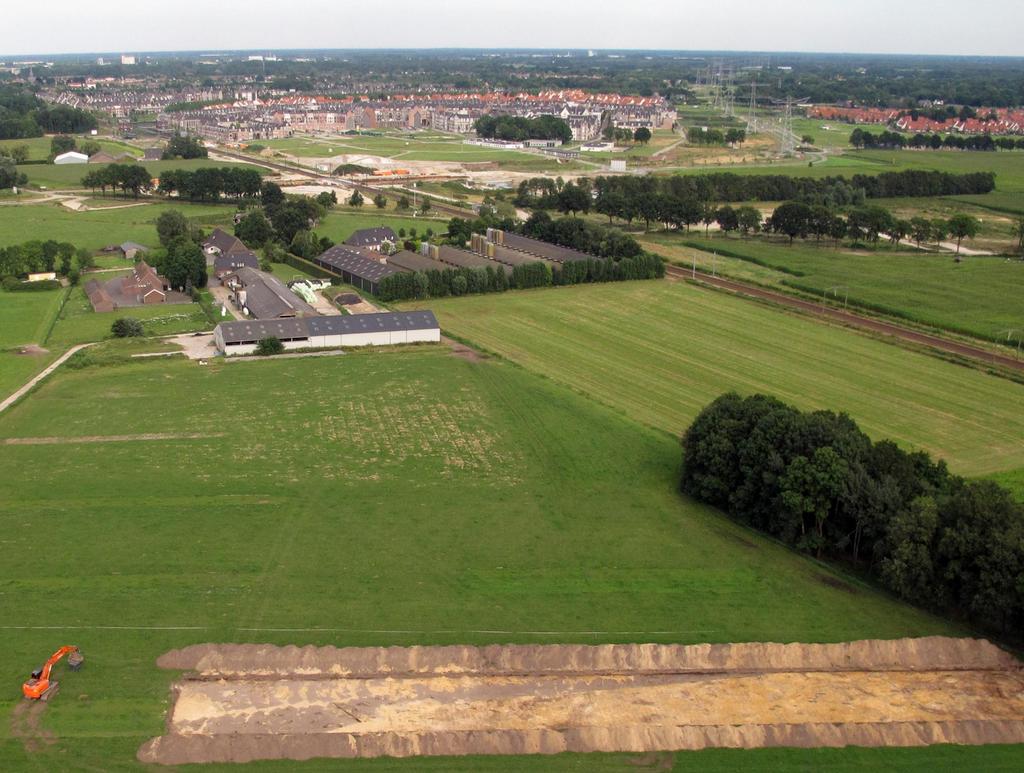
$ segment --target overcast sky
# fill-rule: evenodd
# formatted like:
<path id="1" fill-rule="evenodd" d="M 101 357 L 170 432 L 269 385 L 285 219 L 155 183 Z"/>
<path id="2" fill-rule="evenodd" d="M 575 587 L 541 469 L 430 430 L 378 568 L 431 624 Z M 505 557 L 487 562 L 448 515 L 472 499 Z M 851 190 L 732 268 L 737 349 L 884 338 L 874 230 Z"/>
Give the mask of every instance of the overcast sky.
<path id="1" fill-rule="evenodd" d="M 1024 21 L 1023 0 L 659 0 L 561 0 L 213 0 L 93 0 L 13 0 L 3 8 L 0 56 L 11 54 L 296 48 L 405 48 L 409 47 L 518 48 L 601 48 L 1023 55 L 1021 26 Z"/>

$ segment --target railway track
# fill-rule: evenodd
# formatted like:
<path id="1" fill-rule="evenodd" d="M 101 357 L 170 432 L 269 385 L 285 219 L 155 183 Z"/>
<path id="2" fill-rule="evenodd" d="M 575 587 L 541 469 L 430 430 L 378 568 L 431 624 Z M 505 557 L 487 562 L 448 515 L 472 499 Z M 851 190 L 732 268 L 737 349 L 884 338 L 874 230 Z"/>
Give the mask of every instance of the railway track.
<path id="1" fill-rule="evenodd" d="M 1009 369 L 1018 372 L 1024 372 L 1024 360 L 992 352 L 985 349 L 935 335 L 913 330 L 894 323 L 887 322 L 792 296 L 743 283 L 676 266 L 666 266 L 666 274 L 676 278 L 697 281 L 744 296 L 768 301 L 786 307 L 799 310 L 855 328 L 877 333 L 992 365 Z"/>

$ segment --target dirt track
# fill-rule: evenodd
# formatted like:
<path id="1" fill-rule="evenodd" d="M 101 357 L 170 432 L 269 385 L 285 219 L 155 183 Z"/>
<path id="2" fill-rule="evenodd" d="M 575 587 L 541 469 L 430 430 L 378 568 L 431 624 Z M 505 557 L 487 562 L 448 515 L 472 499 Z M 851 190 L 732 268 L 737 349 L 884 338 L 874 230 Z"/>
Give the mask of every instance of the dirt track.
<path id="1" fill-rule="evenodd" d="M 1024 360 L 991 352 L 985 349 L 938 336 L 920 332 L 892 323 L 882 321 L 781 293 L 675 266 L 666 266 L 667 276 L 679 279 L 692 279 L 742 295 L 760 299 L 806 312 L 853 327 L 878 333 L 992 365 L 1024 372 Z"/>
<path id="2" fill-rule="evenodd" d="M 201 645 L 168 653 L 159 660 L 161 667 L 196 671 L 175 686 L 167 734 L 146 743 L 139 751 L 140 761 L 169 764 L 282 758 L 551 753 L 566 751 L 653 751 L 717 747 L 967 744 L 1024 742 L 1024 675 L 1017 660 L 986 642 L 937 638 L 824 645 L 801 644 L 544 646 L 368 648 L 283 648 L 261 645 Z"/>

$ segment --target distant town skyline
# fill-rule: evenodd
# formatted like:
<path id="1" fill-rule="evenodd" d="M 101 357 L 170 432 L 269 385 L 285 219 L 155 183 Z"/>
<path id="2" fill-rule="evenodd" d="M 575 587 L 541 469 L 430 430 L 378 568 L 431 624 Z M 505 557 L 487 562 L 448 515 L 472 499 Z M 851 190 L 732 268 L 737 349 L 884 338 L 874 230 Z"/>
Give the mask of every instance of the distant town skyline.
<path id="1" fill-rule="evenodd" d="M 655 0 L 631 6 L 599 0 L 558 5 L 538 0 L 485 4 L 471 0 L 441 0 L 435 4 L 414 0 L 392 0 L 385 4 L 313 0 L 294 5 L 258 0 L 180 0 L 172 5 L 125 0 L 103 0 L 88 7 L 71 0 L 49 0 L 45 3 L 18 3 L 6 10 L 5 20 L 14 34 L 4 36 L 0 57 L 101 52 L 262 50 L 266 49 L 478 48 L 695 50 L 1022 56 L 1018 33 L 1024 16 L 1020 0 L 981 0 L 953 6 L 928 0 L 871 0 L 765 1 L 738 0 L 721 4 Z"/>

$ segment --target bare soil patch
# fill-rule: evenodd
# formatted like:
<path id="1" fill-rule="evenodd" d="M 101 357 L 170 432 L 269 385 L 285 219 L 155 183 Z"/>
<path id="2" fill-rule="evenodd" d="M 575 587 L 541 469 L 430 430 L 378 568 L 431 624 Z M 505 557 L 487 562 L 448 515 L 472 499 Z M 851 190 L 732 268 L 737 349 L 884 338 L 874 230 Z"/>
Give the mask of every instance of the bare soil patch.
<path id="1" fill-rule="evenodd" d="M 42 716 L 46 709 L 47 704 L 43 701 L 36 701 L 22 700 L 15 704 L 11 712 L 11 735 L 21 741 L 26 751 L 31 754 L 41 751 L 44 746 L 53 746 L 56 742 L 56 738 L 53 732 L 42 726 Z"/>
<path id="2" fill-rule="evenodd" d="M 18 348 L 18 354 L 28 356 L 41 356 L 49 354 L 49 350 L 34 344 L 31 344 Z"/>
<path id="3" fill-rule="evenodd" d="M 458 358 L 466 360 L 473 363 L 485 361 L 488 357 L 476 350 L 464 344 L 444 336 L 442 336 L 442 343 L 450 346 L 452 355 Z"/>
<path id="4" fill-rule="evenodd" d="M 820 644 L 450 646 L 398 648 L 275 647 L 268 645 L 198 645 L 167 653 L 158 660 L 160 667 L 194 671 L 176 684 L 166 734 L 141 746 L 138 757 L 143 762 L 168 764 L 310 758 L 613 751 L 642 753 L 720 747 L 969 744 L 1024 742 L 1024 675 L 1017 660 L 984 640 L 936 638 Z M 658 764 L 654 754 L 640 758 Z"/>

